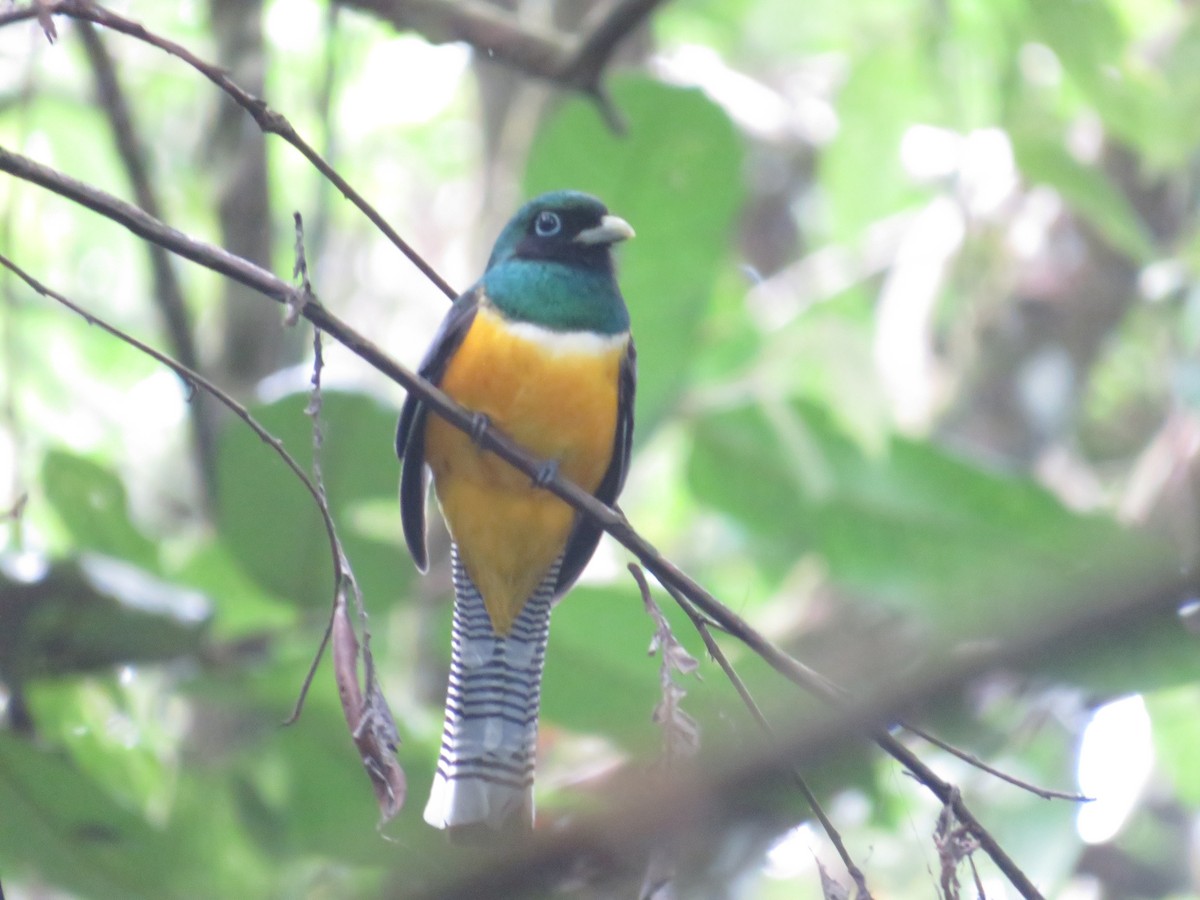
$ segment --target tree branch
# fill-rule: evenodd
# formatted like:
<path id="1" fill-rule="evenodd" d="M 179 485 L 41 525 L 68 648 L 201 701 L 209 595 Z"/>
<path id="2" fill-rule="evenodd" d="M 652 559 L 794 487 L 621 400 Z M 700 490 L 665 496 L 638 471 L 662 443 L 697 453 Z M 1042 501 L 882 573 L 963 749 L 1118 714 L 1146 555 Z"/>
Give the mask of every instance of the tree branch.
<path id="1" fill-rule="evenodd" d="M 719 666 L 760 729 L 771 742 L 779 741 L 776 732 L 732 664 L 725 655 L 710 629 L 707 621 L 679 594 L 671 592 L 673 597 L 688 616 L 704 643 L 709 655 Z M 857 889 L 856 900 L 873 900 L 863 872 L 854 861 L 839 832 L 798 768 L 793 765 L 786 769 L 835 849 Z"/>
<path id="2" fill-rule="evenodd" d="M 368 11 L 401 29 L 414 29 L 434 44 L 462 40 L 492 60 L 517 70 L 526 75 L 556 83 L 563 88 L 598 97 L 602 95 L 601 84 L 602 75 L 618 45 L 666 0 L 616 0 L 584 34 L 578 37 L 532 27 L 502 8 L 473 0 L 337 0 L 342 6 Z"/>
<path id="3" fill-rule="evenodd" d="M 739 751 L 702 769 L 678 771 L 672 779 L 630 778 L 610 785 L 609 793 L 619 798 L 601 813 L 581 817 L 554 833 L 536 832 L 529 845 L 486 860 L 421 893 L 406 890 L 395 895 L 443 900 L 484 896 L 520 896 L 549 889 L 578 870 L 625 876 L 621 861 L 644 857 L 648 848 L 678 840 L 682 834 L 720 830 L 763 813 L 746 805 L 745 796 L 772 796 L 784 786 L 787 766 L 814 767 L 842 755 L 880 722 L 892 719 L 897 710 L 951 701 L 966 683 L 997 669 L 1057 659 L 1086 647 L 1101 634 L 1119 632 L 1143 621 L 1147 615 L 1176 613 L 1181 599 L 1200 590 L 1194 579 L 1179 579 L 1165 572 L 1156 580 L 1133 572 L 1125 584 L 1103 583 L 1093 590 L 1089 603 L 1064 616 L 1051 612 L 1043 622 L 1032 623 L 1014 640 L 998 641 L 974 656 L 954 655 L 935 661 L 870 698 L 797 724 L 775 742 Z M 973 837 L 993 840 L 966 809 L 956 790 L 938 778 L 902 747 L 902 764 L 937 795 Z M 1038 889 L 1004 854 L 992 859 L 1023 897 L 1042 897 Z M 992 855 L 981 839 L 980 848 Z M 1141 580 L 1141 590 L 1130 589 Z"/>

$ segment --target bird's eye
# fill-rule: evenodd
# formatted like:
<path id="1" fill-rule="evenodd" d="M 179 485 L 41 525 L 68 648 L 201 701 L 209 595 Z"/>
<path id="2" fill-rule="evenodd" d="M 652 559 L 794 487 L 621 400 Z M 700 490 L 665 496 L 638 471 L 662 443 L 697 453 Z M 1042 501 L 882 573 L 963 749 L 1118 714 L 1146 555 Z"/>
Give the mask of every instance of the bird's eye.
<path id="1" fill-rule="evenodd" d="M 562 221 L 558 214 L 550 211 L 542 211 L 535 220 L 534 229 L 536 234 L 541 237 L 549 237 L 558 234 L 562 228 Z"/>

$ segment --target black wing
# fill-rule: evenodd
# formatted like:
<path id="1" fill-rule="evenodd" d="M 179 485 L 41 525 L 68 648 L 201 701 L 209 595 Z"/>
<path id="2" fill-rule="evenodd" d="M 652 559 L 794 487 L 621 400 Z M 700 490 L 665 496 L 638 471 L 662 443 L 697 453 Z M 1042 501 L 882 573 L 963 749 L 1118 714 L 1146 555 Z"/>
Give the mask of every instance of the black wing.
<path id="1" fill-rule="evenodd" d="M 636 384 L 636 351 L 632 337 L 620 368 L 618 395 L 618 418 L 611 462 L 595 494 L 598 499 L 610 506 L 615 502 L 624 484 L 630 460 L 634 421 L 634 403 Z M 555 591 L 556 596 L 561 596 L 573 585 L 591 558 L 599 541 L 602 529 L 590 519 L 579 515 L 566 544 Z"/>
<path id="2" fill-rule="evenodd" d="M 425 505 L 427 490 L 427 476 L 425 470 L 425 424 L 428 411 L 421 399 L 410 392 L 402 408 L 396 435 L 396 452 L 402 463 L 400 496 L 403 530 L 408 548 L 418 569 L 423 572 L 427 569 L 427 554 L 425 538 Z M 442 323 L 418 371 L 420 375 L 435 384 L 440 384 L 448 363 L 472 324 L 479 305 L 479 288 L 474 288 L 457 299 Z"/>

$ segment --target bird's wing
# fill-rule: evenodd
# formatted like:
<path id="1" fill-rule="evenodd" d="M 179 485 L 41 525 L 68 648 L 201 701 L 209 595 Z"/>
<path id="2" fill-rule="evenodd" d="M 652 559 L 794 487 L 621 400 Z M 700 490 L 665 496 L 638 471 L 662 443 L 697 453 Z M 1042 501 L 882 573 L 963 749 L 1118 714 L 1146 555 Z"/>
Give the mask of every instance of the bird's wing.
<path id="1" fill-rule="evenodd" d="M 402 462 L 400 497 L 403 529 L 407 545 L 419 571 L 427 570 L 427 553 L 425 539 L 425 503 L 427 491 L 427 476 L 425 472 L 425 425 L 428 409 L 421 399 L 410 392 L 402 408 L 396 435 L 396 451 Z M 472 325 L 479 306 L 480 289 L 476 286 L 457 299 L 442 323 L 418 371 L 420 375 L 435 384 L 439 385 L 450 360 Z"/>
<path id="2" fill-rule="evenodd" d="M 627 474 L 631 453 L 634 420 L 634 404 L 636 384 L 636 350 L 631 337 L 619 374 L 618 399 L 618 414 L 611 461 L 594 495 L 602 502 L 611 506 L 621 492 Z M 567 541 L 555 591 L 555 596 L 561 596 L 573 585 L 593 555 L 601 534 L 601 527 L 580 514 Z"/>

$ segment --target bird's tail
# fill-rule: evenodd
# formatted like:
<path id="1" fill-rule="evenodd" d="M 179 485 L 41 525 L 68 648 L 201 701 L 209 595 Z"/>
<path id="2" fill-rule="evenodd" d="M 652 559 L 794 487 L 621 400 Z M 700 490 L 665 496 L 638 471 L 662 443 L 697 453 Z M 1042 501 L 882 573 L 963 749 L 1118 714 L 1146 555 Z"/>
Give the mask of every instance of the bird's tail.
<path id="1" fill-rule="evenodd" d="M 472 826 L 531 828 L 533 818 L 533 783 L 541 681 L 552 600 L 560 564 L 556 561 L 521 611 L 507 636 L 496 635 L 480 594 L 454 551 L 452 559 L 455 599 L 452 632 L 452 653 L 441 750 L 430 796 L 423 816 L 434 827 L 455 829 Z"/>

